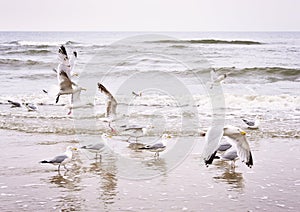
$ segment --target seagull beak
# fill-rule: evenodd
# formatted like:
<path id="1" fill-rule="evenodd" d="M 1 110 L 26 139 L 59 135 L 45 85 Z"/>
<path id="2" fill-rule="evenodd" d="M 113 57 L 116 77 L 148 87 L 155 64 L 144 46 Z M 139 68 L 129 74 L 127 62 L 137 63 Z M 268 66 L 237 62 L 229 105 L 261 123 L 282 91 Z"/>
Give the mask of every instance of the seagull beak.
<path id="1" fill-rule="evenodd" d="M 85 91 L 88 89 L 84 88 L 80 88 Z"/>
<path id="2" fill-rule="evenodd" d="M 112 138 L 112 135 L 108 135 L 109 138 Z"/>
<path id="3" fill-rule="evenodd" d="M 170 135 L 168 135 L 167 138 L 169 138 L 169 139 L 173 137 Z"/>
<path id="4" fill-rule="evenodd" d="M 73 148 L 71 149 L 75 151 L 79 150 L 75 147 Z"/>
<path id="5" fill-rule="evenodd" d="M 246 132 L 245 131 L 241 131 L 240 134 L 242 135 L 246 135 Z"/>

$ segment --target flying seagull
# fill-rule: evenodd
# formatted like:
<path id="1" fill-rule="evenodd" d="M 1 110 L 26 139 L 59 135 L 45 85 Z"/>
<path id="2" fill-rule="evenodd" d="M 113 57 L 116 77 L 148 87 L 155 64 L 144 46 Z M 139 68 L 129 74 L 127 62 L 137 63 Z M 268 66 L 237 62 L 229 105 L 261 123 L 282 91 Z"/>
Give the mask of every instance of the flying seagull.
<path id="1" fill-rule="evenodd" d="M 214 85 L 218 85 L 222 83 L 225 78 L 227 78 L 227 77 L 229 73 L 221 74 L 223 75 L 218 75 L 215 69 L 212 69 L 210 73 L 211 78 L 211 82 L 210 89 L 212 89 Z"/>
<path id="2" fill-rule="evenodd" d="M 249 167 L 251 168 L 253 165 L 253 160 L 251 150 L 246 138 L 246 132 L 239 128 L 234 126 L 229 125 L 224 127 L 223 132 L 218 138 L 219 142 L 223 135 L 224 136 L 229 137 L 228 142 L 236 149 L 238 157 Z M 205 136 L 206 143 L 206 147 L 204 151 L 204 159 L 205 163 L 207 166 L 212 163 L 216 155 L 218 148 L 218 143 L 212 142 L 210 144 L 210 139 L 215 137 L 214 136 L 214 132 L 211 127 L 207 132 Z"/>
<path id="3" fill-rule="evenodd" d="M 65 165 L 71 161 L 72 157 L 72 153 L 73 149 L 75 151 L 78 149 L 70 146 L 68 146 L 66 150 L 63 154 L 57 156 L 50 160 L 44 160 L 39 162 L 42 163 L 49 163 L 54 165 L 58 165 L 58 173 L 60 170 L 60 166 L 63 165 L 66 170 L 68 170 Z"/>
<path id="4" fill-rule="evenodd" d="M 105 117 L 114 116 L 116 116 L 117 102 L 116 100 L 110 92 L 100 83 L 98 83 L 98 88 L 100 92 L 105 94 L 107 98 L 106 99 L 106 110 Z"/>

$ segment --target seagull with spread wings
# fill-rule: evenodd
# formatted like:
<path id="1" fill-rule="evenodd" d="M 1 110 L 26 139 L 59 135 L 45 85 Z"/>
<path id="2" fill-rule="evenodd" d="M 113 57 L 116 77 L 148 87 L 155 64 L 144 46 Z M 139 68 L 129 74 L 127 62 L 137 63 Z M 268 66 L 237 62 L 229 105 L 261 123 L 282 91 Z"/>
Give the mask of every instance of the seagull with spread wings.
<path id="1" fill-rule="evenodd" d="M 115 117 L 116 116 L 117 102 L 115 98 L 113 96 L 105 87 L 105 86 L 100 83 L 98 83 L 98 88 L 100 92 L 105 94 L 107 98 L 106 99 L 106 110 L 105 117 L 109 117 L 111 116 Z"/>
<path id="2" fill-rule="evenodd" d="M 229 125 L 224 127 L 223 131 L 219 134 L 214 128 L 210 128 L 207 132 L 205 136 L 206 145 L 204 151 L 203 156 L 204 154 L 204 160 L 206 165 L 212 164 L 213 160 L 216 158 L 216 154 L 219 147 L 219 143 L 223 135 L 224 136 L 225 136 L 229 139 L 227 140 L 237 152 L 238 157 L 249 167 L 251 168 L 253 165 L 253 160 L 252 155 L 249 144 L 246 138 L 246 132 L 239 128 L 234 126 Z"/>
<path id="3" fill-rule="evenodd" d="M 71 106 L 75 103 L 80 101 L 80 94 L 82 90 L 86 90 L 86 89 L 79 86 L 71 80 L 71 75 L 72 67 L 69 60 L 66 50 L 64 46 L 61 46 L 59 50 L 59 60 L 60 62 L 56 71 L 57 73 L 59 85 L 60 90 L 59 91 L 56 98 L 56 102 L 57 104 L 61 95 L 67 95 L 71 94 Z M 72 107 L 70 107 L 68 114 L 69 115 L 70 115 L 72 111 Z"/>

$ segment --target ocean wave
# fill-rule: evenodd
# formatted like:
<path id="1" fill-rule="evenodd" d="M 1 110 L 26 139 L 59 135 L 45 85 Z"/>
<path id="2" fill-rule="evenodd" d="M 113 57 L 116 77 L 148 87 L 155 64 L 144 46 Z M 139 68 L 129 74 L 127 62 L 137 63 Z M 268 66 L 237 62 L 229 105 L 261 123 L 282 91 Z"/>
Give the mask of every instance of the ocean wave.
<path id="1" fill-rule="evenodd" d="M 23 55 L 21 54 L 28 55 L 40 55 L 51 54 L 49 53 L 53 54 L 53 52 L 45 49 L 28 49 L 30 50 L 18 51 L 9 51 L 5 54 L 10 55 Z"/>
<path id="2" fill-rule="evenodd" d="M 12 41 L 3 43 L 0 45 L 7 46 L 33 46 L 38 48 L 42 48 L 53 47 L 63 45 L 80 45 L 81 43 L 73 41 L 33 41 L 19 40 L 15 40 L 17 41 Z"/>
<path id="3" fill-rule="evenodd" d="M 226 40 L 208 39 L 201 39 L 199 40 L 165 40 L 151 41 L 151 43 L 166 43 L 187 44 L 230 44 L 247 45 L 259 45 L 263 44 L 263 43 L 255 41 L 245 40 Z"/>
<path id="4" fill-rule="evenodd" d="M 50 66 L 54 64 L 51 64 L 41 61 L 29 60 L 9 59 L 0 59 L 0 65 L 7 65 L 11 67 L 20 67 L 29 66 L 33 66 L 52 67 Z"/>

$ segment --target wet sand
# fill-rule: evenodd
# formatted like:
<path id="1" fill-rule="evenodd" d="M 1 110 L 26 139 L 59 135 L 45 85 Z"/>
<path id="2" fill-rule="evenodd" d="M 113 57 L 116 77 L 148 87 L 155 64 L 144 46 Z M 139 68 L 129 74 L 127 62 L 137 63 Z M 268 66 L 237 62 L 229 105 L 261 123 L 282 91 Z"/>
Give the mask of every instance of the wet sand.
<path id="1" fill-rule="evenodd" d="M 299 169 L 300 157 L 299 138 L 265 137 L 248 138 L 253 152 L 254 164 L 252 170 L 238 160 L 235 170 L 231 169 L 229 164 L 225 162 L 216 162 L 208 168 L 204 166 L 201 157 L 201 152 L 204 142 L 204 138 L 200 136 L 193 150 L 184 161 L 172 170 L 167 169 L 167 162 L 163 156 L 157 160 L 152 159 L 151 153 L 136 153 L 140 154 L 146 154 L 149 168 L 161 172 L 160 176 L 142 180 L 134 180 L 126 179 L 119 175 L 119 170 L 125 167 L 118 167 L 117 159 L 104 153 L 102 162 L 97 162 L 81 152 L 76 152 L 71 163 L 67 165 L 71 171 L 62 170 L 60 174 L 56 171 L 57 167 L 47 164 L 39 164 L 39 160 L 48 159 L 64 151 L 66 146 L 72 145 L 79 146 L 74 136 L 69 136 L 50 134 L 33 134 L 14 131 L 0 130 L 0 147 L 2 151 L 0 169 L 0 211 L 137 211 L 205 211 L 209 210 L 218 211 L 298 211 L 300 195 L 300 173 Z M 128 169 L 129 175 L 137 170 Z M 188 141 L 191 137 L 183 138 Z"/>

